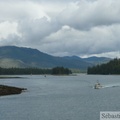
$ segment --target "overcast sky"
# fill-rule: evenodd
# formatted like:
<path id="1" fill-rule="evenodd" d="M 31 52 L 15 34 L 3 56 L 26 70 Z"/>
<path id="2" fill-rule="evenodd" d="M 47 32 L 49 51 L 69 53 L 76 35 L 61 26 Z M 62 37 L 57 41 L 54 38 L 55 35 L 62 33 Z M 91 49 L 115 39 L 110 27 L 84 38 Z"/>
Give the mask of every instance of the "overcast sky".
<path id="1" fill-rule="evenodd" d="M 111 57 L 119 57 L 120 55 L 120 0 L 0 0 L 0 46 L 11 45 L 15 45 L 19 46 L 35 48 L 52 55 L 59 56 L 70 56 L 75 55 L 84 57 L 93 55 Z"/>

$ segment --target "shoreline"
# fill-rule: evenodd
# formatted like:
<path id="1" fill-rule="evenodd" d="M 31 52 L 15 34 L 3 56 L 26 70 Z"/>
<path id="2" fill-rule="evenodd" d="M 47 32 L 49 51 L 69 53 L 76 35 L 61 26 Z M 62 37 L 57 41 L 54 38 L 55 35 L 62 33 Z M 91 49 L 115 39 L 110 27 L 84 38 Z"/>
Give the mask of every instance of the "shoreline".
<path id="1" fill-rule="evenodd" d="M 23 78 L 18 76 L 5 75 L 0 75 L 0 79 L 6 79 L 19 78 Z"/>

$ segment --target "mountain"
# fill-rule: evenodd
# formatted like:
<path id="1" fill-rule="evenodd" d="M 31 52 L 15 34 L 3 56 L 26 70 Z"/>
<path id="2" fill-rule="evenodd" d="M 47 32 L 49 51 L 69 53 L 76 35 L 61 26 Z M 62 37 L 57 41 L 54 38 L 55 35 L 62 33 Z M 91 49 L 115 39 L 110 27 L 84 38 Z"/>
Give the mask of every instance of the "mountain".
<path id="1" fill-rule="evenodd" d="M 110 61 L 112 59 L 105 57 L 101 57 L 91 56 L 93 57 L 83 58 L 84 61 L 97 65 L 98 64 L 106 63 Z"/>
<path id="2" fill-rule="evenodd" d="M 27 67 L 22 61 L 18 60 L 16 60 L 8 58 L 1 58 L 0 61 L 0 67 L 5 68 L 13 68 L 11 67 L 16 68 L 20 67 L 23 68 L 26 66 Z"/>
<path id="3" fill-rule="evenodd" d="M 8 68 L 11 67 L 22 67 L 22 68 L 26 67 L 30 67 L 47 68 L 52 68 L 57 66 L 61 66 L 69 68 L 80 69 L 85 70 L 89 67 L 95 65 L 96 62 L 101 61 L 103 62 L 104 59 L 102 58 L 98 58 L 92 57 L 94 58 L 88 58 L 84 59 L 77 56 L 56 57 L 51 55 L 49 55 L 40 51 L 36 49 L 28 48 L 24 47 L 10 46 L 3 46 L 1 47 L 0 48 L 0 67 Z"/>
<path id="4" fill-rule="evenodd" d="M 41 52 L 36 49 L 26 48 L 22 47 L 10 46 L 3 46 L 5 47 L 0 47 L 0 58 L 3 58 L 1 59 L 6 58 L 11 59 L 19 61 L 22 61 L 23 63 L 24 64 L 28 67 L 45 67 L 49 66 L 48 67 L 52 66 L 52 60 L 55 58 L 47 54 Z"/>
<path id="5" fill-rule="evenodd" d="M 92 66 L 92 64 L 85 61 L 78 57 L 57 57 L 49 55 L 40 51 L 36 49 L 22 47 L 10 46 L 4 46 L 0 47 L 0 64 L 1 62 L 0 66 L 3 67 L 12 67 L 10 66 L 17 67 L 33 67 L 46 68 L 50 68 L 58 66 L 64 66 L 62 67 L 72 68 L 87 69 L 88 66 Z"/>

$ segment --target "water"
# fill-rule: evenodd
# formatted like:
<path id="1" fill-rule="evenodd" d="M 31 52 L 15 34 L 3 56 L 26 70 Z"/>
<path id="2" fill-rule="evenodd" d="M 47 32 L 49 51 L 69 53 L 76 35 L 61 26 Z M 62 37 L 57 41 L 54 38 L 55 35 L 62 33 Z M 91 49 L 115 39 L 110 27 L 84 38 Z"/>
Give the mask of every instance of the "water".
<path id="1" fill-rule="evenodd" d="M 120 111 L 120 80 L 120 76 L 116 76 L 108 75 L 109 76 L 101 75 L 85 75 L 81 74 L 83 75 L 71 76 L 50 76 L 45 77 L 41 75 L 35 76 L 21 76 L 24 78 L 20 79 L 0 79 L 0 84 L 10 85 L 20 87 L 24 87 L 28 89 L 27 91 L 19 95 L 15 95 L 5 96 L 0 97 L 0 120 L 99 120 L 99 117 L 100 111 Z M 101 89 L 97 90 L 92 88 L 98 79 L 100 83 L 104 85 L 105 86 Z"/>

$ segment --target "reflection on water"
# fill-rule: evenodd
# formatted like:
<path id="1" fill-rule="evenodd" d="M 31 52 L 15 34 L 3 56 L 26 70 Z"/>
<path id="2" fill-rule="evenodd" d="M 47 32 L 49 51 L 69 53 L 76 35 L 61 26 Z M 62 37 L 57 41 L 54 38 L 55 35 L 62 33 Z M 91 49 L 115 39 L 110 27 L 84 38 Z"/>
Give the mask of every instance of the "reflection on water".
<path id="1" fill-rule="evenodd" d="M 39 76 L 40 75 L 34 76 L 35 75 L 31 76 L 25 76 L 24 75 L 22 79 L 0 79 L 0 84 L 10 85 L 19 87 L 23 87 L 29 89 L 25 92 L 19 95 L 5 96 L 0 97 L 0 120 L 99 120 L 99 117 L 100 111 L 119 111 L 120 109 L 120 103 L 119 105 L 120 97 L 120 76 L 115 76 L 107 75 L 109 76 L 95 75 L 88 75 L 66 76 L 50 76 L 50 75 L 45 77 L 41 75 Z M 98 90 L 94 89 L 93 88 L 93 87 L 97 80 L 104 86 L 103 88 Z"/>

